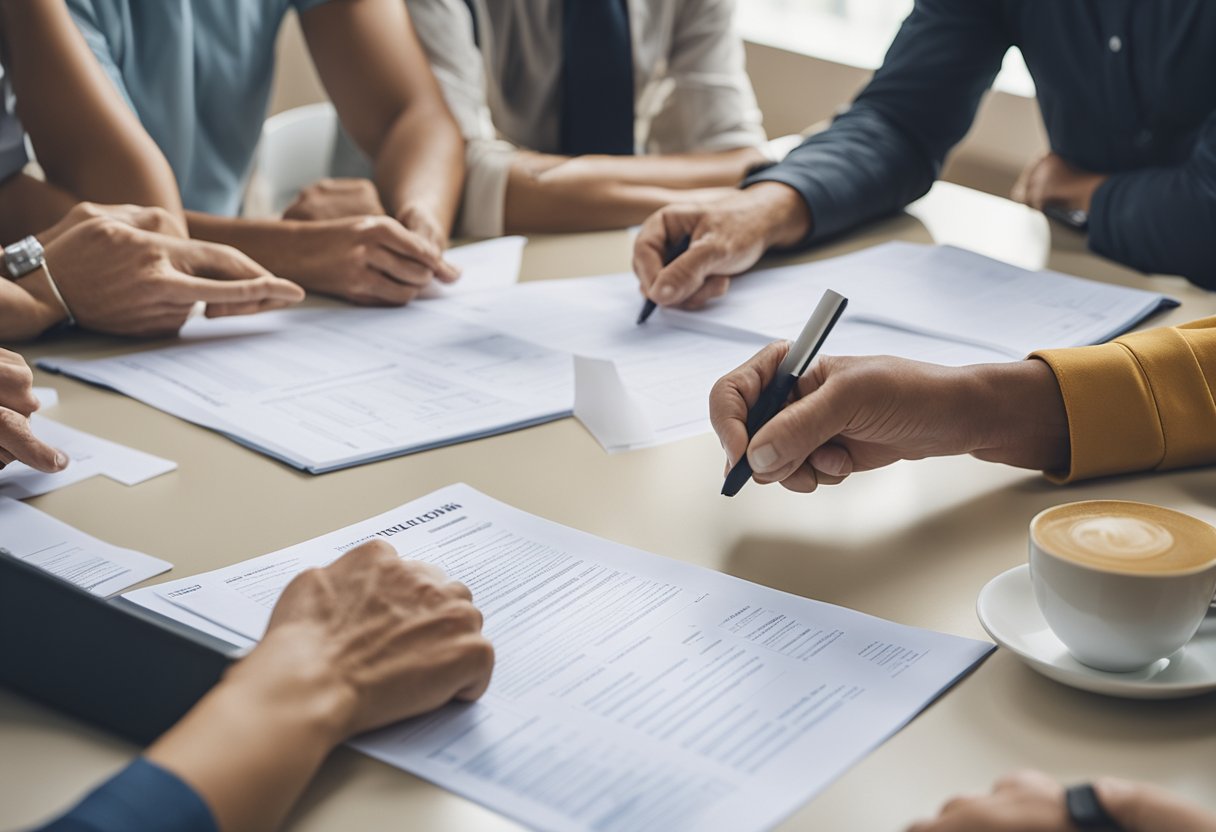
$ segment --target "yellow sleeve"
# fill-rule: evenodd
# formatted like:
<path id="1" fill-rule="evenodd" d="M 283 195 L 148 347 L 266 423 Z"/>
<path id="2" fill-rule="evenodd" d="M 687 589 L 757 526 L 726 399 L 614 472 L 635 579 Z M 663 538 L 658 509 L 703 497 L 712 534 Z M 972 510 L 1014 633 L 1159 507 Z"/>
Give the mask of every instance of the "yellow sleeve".
<path id="1" fill-rule="evenodd" d="M 1039 351 L 1030 356 L 1045 361 L 1053 370 L 1060 386 L 1068 417 L 1071 446 L 1070 468 L 1063 472 L 1048 472 L 1048 477 L 1060 483 L 1130 472 L 1216 464 L 1216 316 L 1176 327 L 1167 327 L 1123 336 L 1110 343 L 1091 347 Z"/>

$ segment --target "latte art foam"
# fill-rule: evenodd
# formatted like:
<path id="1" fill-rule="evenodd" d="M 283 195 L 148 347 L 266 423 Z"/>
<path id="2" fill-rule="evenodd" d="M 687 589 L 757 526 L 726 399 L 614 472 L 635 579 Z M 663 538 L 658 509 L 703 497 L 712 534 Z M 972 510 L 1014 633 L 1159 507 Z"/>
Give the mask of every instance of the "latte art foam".
<path id="1" fill-rule="evenodd" d="M 1041 513 L 1032 525 L 1032 534 L 1036 542 L 1044 551 L 1061 558 L 1106 571 L 1135 574 L 1175 574 L 1203 567 L 1216 561 L 1216 529 L 1194 517 L 1162 507 L 1123 501 L 1089 501 L 1058 506 Z"/>
<path id="2" fill-rule="evenodd" d="M 1143 560 L 1164 555 L 1172 549 L 1176 540 L 1168 529 L 1146 520 L 1132 517 L 1106 516 L 1088 518 L 1077 521 L 1065 533 L 1076 547 L 1094 554 L 1116 559 Z"/>

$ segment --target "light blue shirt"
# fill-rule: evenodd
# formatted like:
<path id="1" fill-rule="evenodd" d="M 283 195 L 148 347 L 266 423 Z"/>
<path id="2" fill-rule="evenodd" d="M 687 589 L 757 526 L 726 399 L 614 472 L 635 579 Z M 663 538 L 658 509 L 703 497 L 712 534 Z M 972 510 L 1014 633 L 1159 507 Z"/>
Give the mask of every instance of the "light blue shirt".
<path id="1" fill-rule="evenodd" d="M 68 0 L 68 4 L 87 43 L 171 164 L 186 209 L 224 215 L 237 215 L 268 105 L 275 64 L 275 42 L 285 14 L 291 7 L 302 13 L 329 0 Z"/>

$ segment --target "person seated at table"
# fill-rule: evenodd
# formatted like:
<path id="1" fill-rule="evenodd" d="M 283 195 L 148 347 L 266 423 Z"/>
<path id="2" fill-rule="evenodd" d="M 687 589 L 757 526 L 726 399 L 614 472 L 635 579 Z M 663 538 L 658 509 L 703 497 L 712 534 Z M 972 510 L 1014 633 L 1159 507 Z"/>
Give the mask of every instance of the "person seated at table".
<path id="1" fill-rule="evenodd" d="M 43 830 L 219 832 L 272 829 L 280 824 L 330 752 L 352 736 L 439 708 L 449 702 L 478 700 L 489 684 L 494 658 L 492 645 L 481 635 L 482 618 L 466 586 L 448 579 L 437 566 L 401 559 L 389 544 L 376 540 L 352 550 L 326 568 L 305 571 L 286 588 L 275 607 L 266 635 L 250 654 L 229 669 L 220 683 L 141 757 Z"/>
<path id="2" fill-rule="evenodd" d="M 16 353 L 0 348 L 0 470 L 16 460 L 42 472 L 54 473 L 64 469 L 69 461 L 65 453 L 44 443 L 33 434 L 29 424 L 29 416 L 41 406 L 33 389 L 33 375 L 23 357 Z"/>
<path id="3" fill-rule="evenodd" d="M 460 216 L 461 234 L 487 238 L 507 233 L 583 231 L 634 226 L 658 208 L 677 200 L 710 199 L 737 185 L 749 169 L 775 159 L 793 144 L 787 140 L 766 144 L 760 114 L 746 69 L 742 40 L 732 27 L 736 0 L 405 0 L 419 37 L 465 139 L 467 172 Z M 285 216 L 332 216 L 343 195 L 357 193 L 359 184 L 348 181 L 306 190 Z M 363 175 L 366 168 L 340 136 L 333 165 L 337 175 Z"/>
<path id="4" fill-rule="evenodd" d="M 713 203 L 667 207 L 648 219 L 637 241 L 634 262 L 643 293 L 658 304 L 699 306 L 728 290 L 729 278 L 750 268 L 767 249 L 810 245 L 897 211 L 926 193 L 940 172 L 945 156 L 969 129 L 984 91 L 991 85 L 1010 46 L 1019 47 L 1033 76 L 1052 152 L 1029 168 L 1014 195 L 1034 207 L 1088 210 L 1088 246 L 1097 253 L 1141 271 L 1182 275 L 1201 286 L 1216 288 L 1216 102 L 1216 50 L 1216 5 L 1202 0 L 1167 0 L 1155 3 L 1121 0 L 1098 3 L 978 2 L 971 0 L 917 0 L 872 81 L 829 129 L 812 136 L 777 165 L 747 178 L 744 189 Z M 691 234 L 690 250 L 665 269 L 663 256 L 667 243 Z"/>
<path id="5" fill-rule="evenodd" d="M 17 96 L 17 111 L 33 139 L 51 187 L 75 200 L 156 205 L 185 215 L 191 236 L 235 246 L 269 270 L 309 289 L 369 305 L 399 305 L 410 301 L 431 279 L 456 280 L 459 272 L 443 258 L 463 176 L 463 144 L 399 0 L 263 0 L 242 4 L 240 13 L 189 0 L 137 4 L 128 0 L 72 0 L 68 4 L 79 33 L 56 3 L 7 4 L 3 11 L 10 71 L 27 75 Z M 391 216 L 357 216 L 316 223 L 237 220 L 244 184 L 260 134 L 273 76 L 276 37 L 288 8 L 297 9 L 313 59 L 347 129 L 376 162 L 376 184 Z M 64 89 L 81 103 L 74 109 L 52 106 Z M 124 108 L 134 111 L 142 125 L 115 115 Z M 91 147 L 100 141 L 106 155 L 95 158 Z M 159 149 L 148 151 L 144 130 Z"/>

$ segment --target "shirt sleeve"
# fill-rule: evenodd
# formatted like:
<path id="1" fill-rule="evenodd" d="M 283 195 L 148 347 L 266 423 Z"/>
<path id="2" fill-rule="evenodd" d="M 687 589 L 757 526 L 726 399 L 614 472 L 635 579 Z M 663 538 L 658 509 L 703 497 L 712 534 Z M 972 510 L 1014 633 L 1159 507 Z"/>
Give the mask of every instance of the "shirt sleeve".
<path id="1" fill-rule="evenodd" d="M 734 26 L 735 0 L 681 0 L 674 20 L 665 76 L 672 86 L 665 104 L 652 121 L 649 151 L 656 153 L 727 150 L 763 144 L 766 139 L 760 110 L 747 72 L 743 43 Z"/>
<path id="2" fill-rule="evenodd" d="M 1190 157 L 1179 166 L 1147 169 L 1111 175 L 1095 193 L 1090 210 L 1089 245 L 1097 253 L 1146 272 L 1182 275 L 1192 282 L 1209 289 L 1216 289 L 1216 177 L 1216 113 L 1212 113 L 1203 124 Z"/>
<path id="3" fill-rule="evenodd" d="M 174 832 L 219 832 L 217 824 L 210 810 L 199 795 L 179 778 L 162 768 L 140 758 L 89 795 L 78 805 L 65 815 L 40 828 L 37 832 L 128 832 L 132 830 L 163 830 Z"/>
<path id="4" fill-rule="evenodd" d="M 807 243 L 848 230 L 865 221 L 896 212 L 926 193 L 939 174 L 946 154 L 963 137 L 971 125 L 983 93 L 990 87 L 1012 42 L 1000 18 L 1000 5 L 972 0 L 919 0 L 901 27 L 876 75 L 845 113 L 837 117 L 829 129 L 809 138 L 780 164 L 746 179 L 744 187 L 766 181 L 782 182 L 796 189 L 804 197 L 814 222 Z"/>
<path id="5" fill-rule="evenodd" d="M 412 22 L 430 62 L 432 70 L 443 92 L 446 102 L 466 141 L 466 174 L 457 226 L 457 236 L 494 237 L 503 234 L 506 193 L 511 166 L 518 148 L 498 137 L 488 102 L 484 61 L 474 38 L 472 16 L 464 0 L 408 0 L 407 6 Z"/>
<path id="6" fill-rule="evenodd" d="M 1052 369 L 1061 388 L 1068 418 L 1071 449 L 1069 470 L 1047 474 L 1059 484 L 1107 475 L 1215 464 L 1216 453 L 1216 316 L 1177 327 L 1167 327 L 1123 336 L 1110 343 L 1093 347 L 1039 351 L 1030 356 L 1045 361 Z"/>

